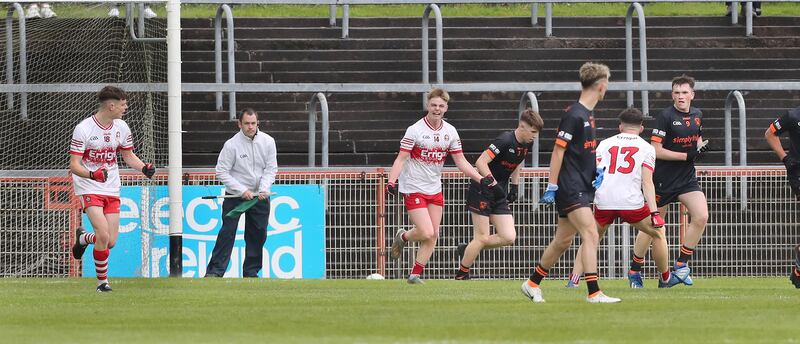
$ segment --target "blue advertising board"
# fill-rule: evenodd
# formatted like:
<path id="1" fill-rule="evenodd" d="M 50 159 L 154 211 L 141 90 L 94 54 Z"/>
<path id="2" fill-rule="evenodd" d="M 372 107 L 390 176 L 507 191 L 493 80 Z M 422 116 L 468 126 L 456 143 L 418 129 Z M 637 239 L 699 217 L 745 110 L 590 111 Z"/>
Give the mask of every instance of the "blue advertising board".
<path id="1" fill-rule="evenodd" d="M 277 194 L 270 198 L 271 211 L 267 231 L 267 241 L 263 249 L 263 268 L 259 276 L 267 278 L 325 278 L 325 243 L 324 188 L 320 185 L 274 185 L 271 190 Z M 120 230 L 118 239 L 109 257 L 109 277 L 156 277 L 168 275 L 168 229 L 169 205 L 166 186 L 144 187 L 130 186 L 121 188 Z M 182 256 L 184 277 L 203 277 L 221 225 L 222 199 L 206 200 L 200 197 L 225 194 L 222 186 L 183 186 L 183 247 Z M 224 277 L 241 277 L 245 246 L 244 237 L 244 215 L 240 219 L 230 263 Z M 83 276 L 95 277 L 91 246 L 83 256 Z M 84 213 L 83 224 L 87 231 L 93 231 L 91 224 Z M 144 197 L 148 202 L 141 202 Z"/>

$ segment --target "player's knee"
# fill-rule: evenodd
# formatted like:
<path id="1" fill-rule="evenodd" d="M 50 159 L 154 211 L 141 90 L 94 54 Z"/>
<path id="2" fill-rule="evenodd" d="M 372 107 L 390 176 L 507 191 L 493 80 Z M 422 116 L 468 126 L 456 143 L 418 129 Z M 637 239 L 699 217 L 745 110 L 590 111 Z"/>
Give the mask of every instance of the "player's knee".
<path id="1" fill-rule="evenodd" d="M 435 231 L 429 230 L 422 230 L 421 232 L 422 236 L 422 240 L 420 241 L 434 241 L 439 238 L 438 237 L 437 233 Z"/>
<path id="2" fill-rule="evenodd" d="M 587 245 L 593 245 L 593 247 L 597 247 L 599 244 L 599 236 L 597 232 L 592 231 L 588 231 L 588 232 L 581 234 L 582 244 Z"/>
<path id="3" fill-rule="evenodd" d="M 515 234 L 514 232 L 499 236 L 502 240 L 502 245 L 505 246 L 509 246 L 514 244 L 516 237 L 516 233 Z"/>
<path id="4" fill-rule="evenodd" d="M 691 215 L 691 221 L 699 225 L 704 226 L 708 223 L 709 215 L 707 211 L 696 214 Z"/>
<path id="5" fill-rule="evenodd" d="M 101 231 L 97 231 L 96 233 L 95 231 L 95 245 L 98 246 L 108 246 L 109 244 L 109 235 L 106 233 Z"/>

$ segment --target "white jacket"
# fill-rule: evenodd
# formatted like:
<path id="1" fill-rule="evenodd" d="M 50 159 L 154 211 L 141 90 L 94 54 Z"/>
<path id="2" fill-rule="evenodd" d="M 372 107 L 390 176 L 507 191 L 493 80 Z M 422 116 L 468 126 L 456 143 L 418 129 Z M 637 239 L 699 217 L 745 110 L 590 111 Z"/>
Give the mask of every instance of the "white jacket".
<path id="1" fill-rule="evenodd" d="M 255 193 L 260 192 L 270 192 L 271 187 L 274 182 L 277 171 L 277 153 L 275 141 L 271 136 L 263 132 L 257 131 L 253 139 L 249 138 L 241 130 L 226 142 L 218 158 L 216 169 L 216 177 L 226 186 L 226 192 L 230 194 L 241 195 L 247 190 Z"/>

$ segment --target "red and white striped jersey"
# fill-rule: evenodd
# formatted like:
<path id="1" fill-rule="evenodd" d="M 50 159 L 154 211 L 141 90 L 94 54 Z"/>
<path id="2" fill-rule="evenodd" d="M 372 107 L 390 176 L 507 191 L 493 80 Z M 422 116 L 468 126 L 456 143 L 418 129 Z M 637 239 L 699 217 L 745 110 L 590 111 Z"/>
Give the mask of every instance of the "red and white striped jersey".
<path id="1" fill-rule="evenodd" d="M 600 142 L 596 150 L 597 168 L 605 167 L 604 178 L 600 187 L 595 193 L 595 206 L 602 210 L 631 210 L 640 209 L 645 202 L 642 190 L 642 168 L 647 168 L 653 171 L 655 167 L 655 149 L 643 139 L 637 135 L 621 133 Z"/>
<path id="2" fill-rule="evenodd" d="M 127 123 L 120 119 L 114 119 L 111 125 L 104 127 L 96 120 L 95 115 L 85 119 L 75 127 L 71 140 L 69 154 L 82 156 L 81 164 L 90 171 L 94 171 L 104 167 L 108 170 L 108 177 L 106 182 L 102 183 L 86 178 L 80 177 L 73 174 L 73 183 L 76 195 L 93 194 L 113 196 L 119 197 L 120 187 L 119 167 L 117 161 L 117 151 L 122 150 L 130 150 L 134 148 L 132 135 Z"/>
<path id="3" fill-rule="evenodd" d="M 415 193 L 421 193 L 427 195 L 432 195 L 441 192 L 441 173 L 447 154 L 462 154 L 462 148 L 459 136 L 455 128 L 443 120 L 439 128 L 433 128 L 424 117 L 408 128 L 401 142 L 400 150 L 409 152 L 410 156 L 399 176 L 399 192 L 406 194 Z"/>

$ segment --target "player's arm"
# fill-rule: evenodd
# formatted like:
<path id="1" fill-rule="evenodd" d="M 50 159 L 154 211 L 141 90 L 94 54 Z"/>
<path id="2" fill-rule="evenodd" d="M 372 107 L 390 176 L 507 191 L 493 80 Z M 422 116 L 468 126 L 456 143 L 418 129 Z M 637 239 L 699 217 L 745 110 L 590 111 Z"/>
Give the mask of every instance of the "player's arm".
<path id="1" fill-rule="evenodd" d="M 649 209 L 651 213 L 658 211 L 655 194 L 655 189 L 653 179 L 653 170 L 645 165 L 642 169 L 642 190 Z"/>
<path id="2" fill-rule="evenodd" d="M 451 154 L 454 162 L 458 169 L 466 175 L 471 179 L 477 182 L 481 182 L 482 177 L 480 173 L 471 165 L 461 152 L 456 152 L 458 153 Z M 487 170 L 488 172 L 488 165 Z"/>
<path id="3" fill-rule="evenodd" d="M 520 176 L 521 174 L 522 164 L 519 164 L 515 169 L 510 176 L 510 184 L 514 185 L 518 185 L 519 183 Z"/>
<path id="4" fill-rule="evenodd" d="M 682 161 L 686 161 L 688 156 L 687 153 L 671 151 L 663 147 L 662 143 L 652 141 L 651 144 L 654 148 L 656 152 L 656 157 L 661 160 L 669 160 Z"/>
<path id="5" fill-rule="evenodd" d="M 477 170 L 481 176 L 486 176 L 491 174 L 491 171 L 488 165 L 494 158 L 494 154 L 490 154 L 490 150 L 487 149 L 482 153 L 476 161 L 475 166 Z"/>
<path id="6" fill-rule="evenodd" d="M 132 149 L 121 149 L 121 154 L 123 159 L 128 166 L 133 169 L 140 171 L 144 168 L 146 164 L 140 160 L 140 158 L 134 153 L 133 153 Z"/>
<path id="7" fill-rule="evenodd" d="M 765 139 L 767 143 L 772 150 L 778 157 L 781 161 L 785 158 L 787 154 L 784 150 L 780 140 L 779 134 L 775 127 L 772 123 L 767 129 L 764 134 Z"/>
<path id="8" fill-rule="evenodd" d="M 91 178 L 91 172 L 81 164 L 82 156 L 74 154 L 70 154 L 70 160 L 69 169 L 72 174 L 84 178 Z"/>
<path id="9" fill-rule="evenodd" d="M 554 147 L 551 157 L 550 165 L 549 178 L 549 183 L 556 185 L 558 184 L 558 179 L 561 168 L 563 162 L 564 156 L 566 150 L 566 146 L 562 146 L 557 143 Z"/>
<path id="10" fill-rule="evenodd" d="M 392 165 L 388 178 L 388 183 L 396 183 L 399 176 L 406 162 L 410 156 L 410 152 L 405 150 L 401 149 L 398 154 Z"/>

